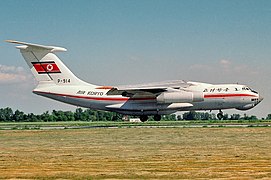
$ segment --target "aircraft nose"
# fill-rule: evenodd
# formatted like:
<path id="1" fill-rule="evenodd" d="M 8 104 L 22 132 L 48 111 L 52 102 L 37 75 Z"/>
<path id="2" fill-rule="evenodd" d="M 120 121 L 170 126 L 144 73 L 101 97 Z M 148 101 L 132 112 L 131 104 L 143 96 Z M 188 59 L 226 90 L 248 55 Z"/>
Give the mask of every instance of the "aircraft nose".
<path id="1" fill-rule="evenodd" d="M 256 106 L 257 105 L 264 99 L 263 96 L 262 96 L 258 94 L 257 99 L 254 99 L 254 105 Z"/>
<path id="2" fill-rule="evenodd" d="M 262 95 L 261 97 L 259 94 L 259 102 L 260 102 L 264 99 Z"/>
<path id="3" fill-rule="evenodd" d="M 259 104 L 264 98 L 262 97 L 264 96 L 258 95 L 258 97 L 256 101 L 255 100 L 255 105 Z"/>

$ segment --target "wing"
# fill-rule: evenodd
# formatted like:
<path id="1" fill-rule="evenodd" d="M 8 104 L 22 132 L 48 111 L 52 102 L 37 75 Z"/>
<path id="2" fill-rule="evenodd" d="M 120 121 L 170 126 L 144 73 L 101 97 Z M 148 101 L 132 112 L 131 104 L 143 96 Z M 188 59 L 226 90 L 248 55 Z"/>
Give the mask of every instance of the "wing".
<path id="1" fill-rule="evenodd" d="M 132 85 L 120 86 L 114 87 L 107 92 L 107 95 L 121 95 L 127 97 L 156 97 L 162 93 L 162 92 L 169 91 L 178 91 L 178 90 L 186 87 L 191 86 L 191 84 L 186 82 L 187 81 L 180 80 L 176 80 L 174 81 L 169 81 L 150 83 L 144 84 Z"/>

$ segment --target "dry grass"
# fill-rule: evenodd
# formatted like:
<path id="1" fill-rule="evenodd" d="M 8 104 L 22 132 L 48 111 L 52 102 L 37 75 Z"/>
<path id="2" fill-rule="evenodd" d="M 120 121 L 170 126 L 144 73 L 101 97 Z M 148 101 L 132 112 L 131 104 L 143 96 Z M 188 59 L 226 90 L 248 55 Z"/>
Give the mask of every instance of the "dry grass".
<path id="1" fill-rule="evenodd" d="M 182 178 L 189 179 L 209 178 L 222 179 L 267 179 L 271 178 L 271 128 L 127 128 L 125 129 L 98 129 L 64 130 L 50 130 L 0 131 L 0 178 L 16 178 L 53 179 L 57 178 L 76 179 L 101 179 L 105 178 L 114 179 L 178 179 Z"/>

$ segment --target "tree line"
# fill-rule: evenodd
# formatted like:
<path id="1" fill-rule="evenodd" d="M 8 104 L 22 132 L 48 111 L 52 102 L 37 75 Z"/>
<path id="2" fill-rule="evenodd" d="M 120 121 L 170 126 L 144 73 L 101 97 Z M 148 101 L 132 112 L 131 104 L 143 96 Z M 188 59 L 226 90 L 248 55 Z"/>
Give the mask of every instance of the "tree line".
<path id="1" fill-rule="evenodd" d="M 132 117 L 127 117 L 123 118 L 123 115 L 113 112 L 99 111 L 88 109 L 83 110 L 82 108 L 78 108 L 74 111 L 76 112 L 68 111 L 54 110 L 50 113 L 47 111 L 39 115 L 31 113 L 26 114 L 22 111 L 18 110 L 13 111 L 10 107 L 0 108 L 0 122 L 46 122 L 69 121 L 121 121 L 124 119 L 134 118 Z M 186 120 L 217 120 L 216 114 L 212 113 L 205 112 L 201 112 L 189 111 L 191 112 L 186 112 L 181 115 L 172 114 L 170 115 L 164 115 L 161 120 L 167 121 Z M 257 120 L 258 118 L 253 115 L 249 116 L 245 114 L 242 116 L 239 114 L 231 114 L 233 115 L 224 114 L 223 120 Z M 271 114 L 268 114 L 266 119 L 271 119 Z M 151 116 L 149 120 L 153 120 Z"/>
<path id="2" fill-rule="evenodd" d="M 47 111 L 39 115 L 33 114 L 34 113 L 29 113 L 27 114 L 22 111 L 18 110 L 13 111 L 11 108 L 7 107 L 8 108 L 1 108 L 0 111 L 0 122 L 46 122 L 67 121 L 115 121 L 122 118 L 117 114 L 112 112 L 97 111 L 88 109 L 84 110 L 81 108 L 77 108 L 75 112 L 69 111 L 54 110 L 50 113 Z"/>

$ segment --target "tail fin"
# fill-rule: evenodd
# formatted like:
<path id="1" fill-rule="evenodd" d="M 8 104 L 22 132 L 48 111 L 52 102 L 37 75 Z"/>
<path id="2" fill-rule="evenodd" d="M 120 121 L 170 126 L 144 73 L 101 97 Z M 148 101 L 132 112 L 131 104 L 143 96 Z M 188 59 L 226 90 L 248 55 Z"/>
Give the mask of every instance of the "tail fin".
<path id="1" fill-rule="evenodd" d="M 20 44 L 20 46 L 15 47 L 21 50 L 20 51 L 25 60 L 30 68 L 34 76 L 38 82 L 47 83 L 54 83 L 57 85 L 79 85 L 88 84 L 75 76 L 62 62 L 54 53 L 55 52 L 63 52 L 67 51 L 66 49 L 61 47 L 47 46 L 41 45 L 22 42 L 10 40 L 7 40 L 6 42 L 18 44 Z"/>

